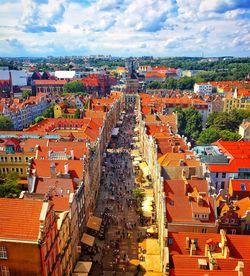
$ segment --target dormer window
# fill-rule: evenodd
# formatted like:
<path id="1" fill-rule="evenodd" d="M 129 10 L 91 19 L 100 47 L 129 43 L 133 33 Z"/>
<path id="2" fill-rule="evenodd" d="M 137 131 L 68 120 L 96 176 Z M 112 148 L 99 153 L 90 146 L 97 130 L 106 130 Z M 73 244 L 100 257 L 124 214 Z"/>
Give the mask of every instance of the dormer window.
<path id="1" fill-rule="evenodd" d="M 246 185 L 243 183 L 240 184 L 241 191 L 246 191 Z"/>

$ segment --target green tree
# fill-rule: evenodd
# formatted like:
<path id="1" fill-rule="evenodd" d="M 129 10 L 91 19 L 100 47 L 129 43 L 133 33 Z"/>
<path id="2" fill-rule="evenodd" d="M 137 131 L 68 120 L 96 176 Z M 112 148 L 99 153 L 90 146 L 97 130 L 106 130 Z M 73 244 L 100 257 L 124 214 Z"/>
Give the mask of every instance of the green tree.
<path id="1" fill-rule="evenodd" d="M 154 81 L 150 82 L 147 86 L 148 89 L 160 89 L 161 87 L 161 83 L 157 81 Z"/>
<path id="2" fill-rule="evenodd" d="M 23 99 L 27 99 L 31 94 L 31 91 L 28 91 L 26 90 L 22 92 L 22 97 Z"/>
<path id="3" fill-rule="evenodd" d="M 202 130 L 202 118 L 198 111 L 196 110 L 192 107 L 191 107 L 184 110 L 186 121 L 186 126 L 184 131 L 188 138 L 196 139 L 198 138 L 200 133 Z"/>
<path id="4" fill-rule="evenodd" d="M 0 178 L 0 197 L 11 198 L 13 198 L 18 197 L 21 191 L 21 190 L 18 184 L 18 180 L 19 180 L 18 176 L 16 172 L 10 172 L 5 175 L 1 175 Z"/>
<path id="5" fill-rule="evenodd" d="M 222 112 L 224 113 L 219 113 L 217 117 L 214 120 L 214 124 L 213 124 L 216 129 L 219 130 L 225 130 L 230 129 L 230 131 L 232 127 L 230 118 L 229 117 L 228 113 Z"/>
<path id="6" fill-rule="evenodd" d="M 43 117 L 48 118 L 54 118 L 54 109 L 55 108 L 51 107 L 47 109 L 46 109 L 44 113 L 43 112 Z"/>
<path id="7" fill-rule="evenodd" d="M 212 127 L 204 129 L 203 129 L 199 136 L 197 143 L 198 144 L 203 145 L 210 144 L 220 139 L 220 134 L 217 130 Z"/>
<path id="8" fill-rule="evenodd" d="M 39 116 L 35 118 L 35 122 L 36 124 L 44 120 L 45 118 L 43 116 Z"/>
<path id="9" fill-rule="evenodd" d="M 185 77 L 187 76 L 180 78 L 177 83 L 177 88 L 181 90 L 193 90 L 194 84 L 195 82 L 193 78 L 187 77 Z"/>
<path id="10" fill-rule="evenodd" d="M 69 82 L 64 85 L 64 91 L 67 92 L 75 93 L 80 92 L 85 92 L 85 86 L 82 82 L 78 81 L 72 81 L 74 82 Z"/>
<path id="11" fill-rule="evenodd" d="M 206 125 L 209 127 L 214 125 L 214 121 L 217 117 L 219 114 L 218 112 L 213 112 L 209 114 L 207 120 Z"/>
<path id="12" fill-rule="evenodd" d="M 13 124 L 10 118 L 6 117 L 2 115 L 0 115 L 0 131 L 5 131 L 14 129 L 13 128 Z"/>
<path id="13" fill-rule="evenodd" d="M 176 89 L 177 87 L 177 80 L 171 77 L 167 78 L 166 78 L 165 82 L 162 84 L 162 88 L 167 89 Z"/>
<path id="14" fill-rule="evenodd" d="M 226 141 L 236 141 L 242 138 L 241 137 L 238 133 L 237 133 L 226 130 L 222 130 L 221 132 L 220 130 L 220 135 L 221 139 L 222 139 Z"/>
<path id="15" fill-rule="evenodd" d="M 74 115 L 74 118 L 80 118 L 81 115 L 80 110 L 81 109 L 77 108 Z"/>
<path id="16" fill-rule="evenodd" d="M 177 117 L 178 121 L 177 126 L 179 134 L 184 135 L 185 135 L 186 122 L 186 118 L 184 110 L 180 107 L 178 107 L 174 109 L 175 110 L 173 111 L 177 113 Z"/>

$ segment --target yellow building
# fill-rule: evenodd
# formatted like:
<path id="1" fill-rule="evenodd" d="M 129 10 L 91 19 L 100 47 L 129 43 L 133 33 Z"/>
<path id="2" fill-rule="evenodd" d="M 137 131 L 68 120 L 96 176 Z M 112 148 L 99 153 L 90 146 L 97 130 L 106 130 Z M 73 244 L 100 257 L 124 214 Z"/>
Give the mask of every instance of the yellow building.
<path id="1" fill-rule="evenodd" d="M 233 95 L 232 94 L 228 94 L 224 99 L 223 111 L 225 112 L 229 112 L 234 109 L 246 109 L 250 110 L 250 90 L 248 89 L 236 89 Z"/>
<path id="2" fill-rule="evenodd" d="M 75 118 L 75 116 L 76 108 L 66 108 L 62 105 L 61 105 L 58 104 L 54 106 L 54 118 L 71 118 L 69 119 Z"/>
<path id="3" fill-rule="evenodd" d="M 62 109 L 60 105 L 58 104 L 54 106 L 54 118 L 61 118 L 62 116 Z"/>
<path id="4" fill-rule="evenodd" d="M 35 149 L 31 147 L 30 151 L 24 150 L 19 140 L 15 138 L 5 138 L 1 144 L 0 142 L 0 173 L 3 174 L 7 173 L 12 171 L 17 173 L 20 178 L 26 178 L 27 176 L 27 169 L 31 158 L 36 156 L 35 155 L 36 151 Z"/>

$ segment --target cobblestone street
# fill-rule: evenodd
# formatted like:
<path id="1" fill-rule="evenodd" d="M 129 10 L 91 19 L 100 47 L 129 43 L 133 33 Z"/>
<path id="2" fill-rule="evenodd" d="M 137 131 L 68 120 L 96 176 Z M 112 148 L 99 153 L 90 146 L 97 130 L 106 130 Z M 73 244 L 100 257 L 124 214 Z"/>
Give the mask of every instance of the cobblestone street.
<path id="1" fill-rule="evenodd" d="M 131 154 L 131 150 L 133 142 L 135 123 L 135 119 L 134 110 L 123 116 L 123 122 L 119 129 L 119 133 L 117 137 L 112 137 L 104 159 L 102 176 L 98 200 L 96 205 L 95 216 L 101 217 L 106 221 L 103 236 L 96 239 L 96 244 L 100 249 L 94 259 L 95 260 L 94 269 L 91 275 L 145 275 L 145 270 L 141 264 L 140 266 L 139 253 L 146 249 L 141 246 L 146 244 L 140 244 L 146 236 L 146 228 L 143 220 L 137 212 L 138 206 L 136 200 L 133 195 L 132 190 L 137 187 L 133 170 L 133 166 Z M 141 261 L 145 261 L 145 257 L 142 258 Z M 157 275 L 155 274 L 146 274 L 149 275 Z"/>

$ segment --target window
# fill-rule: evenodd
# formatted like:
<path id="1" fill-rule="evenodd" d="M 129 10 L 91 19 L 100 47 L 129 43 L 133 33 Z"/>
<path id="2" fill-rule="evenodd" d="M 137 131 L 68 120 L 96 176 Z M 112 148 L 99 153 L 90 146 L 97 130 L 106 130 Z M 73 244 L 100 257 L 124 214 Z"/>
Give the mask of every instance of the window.
<path id="1" fill-rule="evenodd" d="M 172 245 L 173 243 L 173 239 L 172 238 L 168 238 L 168 245 Z"/>
<path id="2" fill-rule="evenodd" d="M 222 178 L 226 178 L 226 173 L 222 173 Z"/>
<path id="3" fill-rule="evenodd" d="M 207 231 L 207 229 L 206 228 L 202 228 L 202 233 L 206 233 Z"/>
<path id="4" fill-rule="evenodd" d="M 4 246 L 0 246 L 0 259 L 7 259 L 7 248 Z"/>
<path id="5" fill-rule="evenodd" d="M 231 234 L 236 234 L 236 229 L 231 229 Z"/>
<path id="6" fill-rule="evenodd" d="M 0 268 L 1 276 L 9 276 L 10 274 L 9 268 L 6 266 L 0 266 Z"/>
<path id="7" fill-rule="evenodd" d="M 223 182 L 225 181 L 221 182 L 221 189 L 224 189 L 225 185 L 225 182 Z"/>
<path id="8" fill-rule="evenodd" d="M 219 173 L 216 173 L 216 178 L 220 177 L 219 176 Z"/>
<path id="9" fill-rule="evenodd" d="M 241 190 L 242 191 L 246 191 L 246 185 L 243 183 L 240 184 Z"/>

